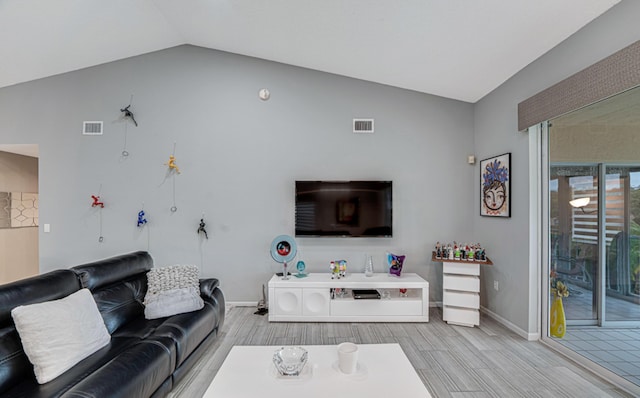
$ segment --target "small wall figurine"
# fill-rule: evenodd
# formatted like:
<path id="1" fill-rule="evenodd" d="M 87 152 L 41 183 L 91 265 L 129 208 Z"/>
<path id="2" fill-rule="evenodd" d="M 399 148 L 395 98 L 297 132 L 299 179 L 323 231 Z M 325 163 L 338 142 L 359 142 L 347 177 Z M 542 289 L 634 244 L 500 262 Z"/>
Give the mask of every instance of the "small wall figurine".
<path id="1" fill-rule="evenodd" d="M 98 207 L 104 208 L 104 202 L 101 202 L 100 200 L 100 196 L 95 195 L 91 195 L 91 197 L 93 200 L 91 207 Z"/>
<path id="2" fill-rule="evenodd" d="M 175 160 L 175 156 L 170 154 L 169 161 L 164 164 L 168 166 L 170 171 L 171 171 L 175 170 L 179 175 L 180 173 L 179 167 L 176 165 Z"/>
<path id="3" fill-rule="evenodd" d="M 203 233 L 206 239 L 208 239 L 208 235 L 206 229 L 205 230 L 206 225 L 202 218 L 201 218 L 197 232 L 198 234 Z"/>
<path id="4" fill-rule="evenodd" d="M 137 227 L 140 227 L 147 223 L 147 219 L 145 218 L 145 214 L 144 210 L 140 210 L 138 214 L 137 225 Z"/>
<path id="5" fill-rule="evenodd" d="M 124 113 L 124 118 L 128 118 L 132 120 L 136 127 L 139 125 L 135 119 L 134 115 L 129 109 L 131 105 L 130 103 L 129 105 L 122 109 L 119 110 Z"/>

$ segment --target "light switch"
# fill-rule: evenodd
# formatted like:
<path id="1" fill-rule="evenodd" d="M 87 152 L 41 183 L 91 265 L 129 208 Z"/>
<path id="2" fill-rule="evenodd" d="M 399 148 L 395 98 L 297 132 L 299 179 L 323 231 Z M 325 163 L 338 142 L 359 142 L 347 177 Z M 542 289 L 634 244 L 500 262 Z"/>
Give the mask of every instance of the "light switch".
<path id="1" fill-rule="evenodd" d="M 44 224 L 44 231 L 45 233 L 49 233 L 50 231 L 50 224 Z"/>

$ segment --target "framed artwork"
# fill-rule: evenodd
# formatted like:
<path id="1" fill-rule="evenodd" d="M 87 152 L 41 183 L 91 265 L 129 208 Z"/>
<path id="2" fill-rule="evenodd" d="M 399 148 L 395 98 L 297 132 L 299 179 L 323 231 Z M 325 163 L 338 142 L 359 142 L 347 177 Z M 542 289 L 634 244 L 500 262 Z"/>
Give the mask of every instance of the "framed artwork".
<path id="1" fill-rule="evenodd" d="M 497 217 L 510 217 L 510 204 L 511 200 L 510 189 L 511 176 L 510 161 L 510 153 L 500 155 L 480 161 L 480 192 L 481 196 L 480 211 L 480 216 Z"/>
<path id="2" fill-rule="evenodd" d="M 38 208 L 39 204 L 38 193 L 8 192 L 0 192 L 0 228 L 11 228 L 34 227 L 38 227 L 39 223 Z"/>

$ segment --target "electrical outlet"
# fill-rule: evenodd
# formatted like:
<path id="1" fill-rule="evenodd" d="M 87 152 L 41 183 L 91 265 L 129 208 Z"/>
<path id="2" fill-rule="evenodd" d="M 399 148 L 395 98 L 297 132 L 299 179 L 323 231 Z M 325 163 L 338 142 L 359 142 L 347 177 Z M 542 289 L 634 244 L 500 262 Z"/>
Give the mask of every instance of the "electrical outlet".
<path id="1" fill-rule="evenodd" d="M 499 289 L 499 282 L 496 280 L 494 280 L 494 290 L 498 291 Z"/>

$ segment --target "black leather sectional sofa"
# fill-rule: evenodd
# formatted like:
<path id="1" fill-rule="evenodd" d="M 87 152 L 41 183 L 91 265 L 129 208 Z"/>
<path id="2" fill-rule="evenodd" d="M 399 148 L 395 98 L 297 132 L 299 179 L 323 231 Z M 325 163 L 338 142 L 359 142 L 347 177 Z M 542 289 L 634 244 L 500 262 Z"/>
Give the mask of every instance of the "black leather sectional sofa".
<path id="1" fill-rule="evenodd" d="M 179 381 L 201 356 L 206 347 L 216 339 L 223 324 L 225 311 L 224 298 L 217 279 L 201 279 L 200 284 L 201 295 L 206 305 L 200 310 L 152 320 L 145 319 L 143 302 L 147 287 L 146 273 L 153 267 L 153 260 L 147 252 L 136 252 L 67 269 L 59 270 L 0 286 L 0 397 L 28 397 L 137 398 L 166 396 L 178 380 Z M 11 311 L 16 306 L 53 300 L 65 297 L 83 288 L 87 288 L 91 291 L 111 337 L 110 343 L 50 382 L 41 385 L 36 382 L 32 366 L 22 349 L 21 341 L 12 320 Z"/>

